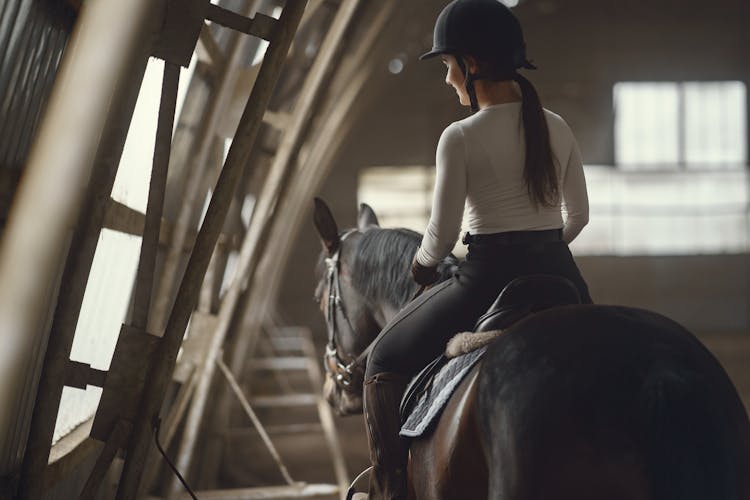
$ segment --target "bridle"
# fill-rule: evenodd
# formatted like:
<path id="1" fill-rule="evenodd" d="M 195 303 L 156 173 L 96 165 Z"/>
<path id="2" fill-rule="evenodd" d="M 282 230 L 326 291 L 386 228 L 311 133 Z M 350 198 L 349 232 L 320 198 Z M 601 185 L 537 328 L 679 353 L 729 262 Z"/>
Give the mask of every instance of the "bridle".
<path id="1" fill-rule="evenodd" d="M 328 341 L 324 358 L 325 371 L 342 391 L 353 392 L 353 387 L 358 387 L 354 382 L 364 378 L 364 364 L 370 352 L 385 332 L 381 331 L 357 357 L 345 352 L 344 357 L 350 361 L 346 362 L 339 353 L 338 346 L 336 341 L 337 333 L 337 312 L 341 314 L 353 335 L 358 337 L 357 331 L 351 321 L 341 298 L 340 281 L 339 275 L 340 269 L 340 256 L 342 244 L 345 239 L 358 230 L 352 229 L 343 234 L 337 249 L 331 256 L 325 259 L 327 269 L 328 297 L 326 308 L 326 319 L 328 334 Z M 416 299 L 425 289 L 425 286 L 421 286 L 414 296 L 412 300 Z"/>
<path id="2" fill-rule="evenodd" d="M 341 298 L 340 276 L 339 278 L 341 246 L 339 243 L 338 249 L 331 256 L 326 258 L 328 290 L 328 297 L 326 309 L 326 320 L 328 332 L 328 340 L 324 360 L 324 364 L 326 371 L 335 382 L 337 386 L 343 390 L 350 390 L 357 377 L 363 377 L 364 373 L 362 365 L 373 345 L 371 343 L 363 353 L 356 357 L 346 352 L 344 357 L 352 361 L 345 361 L 339 353 L 337 342 L 337 322 L 338 312 L 343 317 L 351 332 L 356 336 L 356 329 L 352 323 Z M 341 244 L 350 235 L 357 230 L 350 230 L 343 235 L 340 239 Z"/>

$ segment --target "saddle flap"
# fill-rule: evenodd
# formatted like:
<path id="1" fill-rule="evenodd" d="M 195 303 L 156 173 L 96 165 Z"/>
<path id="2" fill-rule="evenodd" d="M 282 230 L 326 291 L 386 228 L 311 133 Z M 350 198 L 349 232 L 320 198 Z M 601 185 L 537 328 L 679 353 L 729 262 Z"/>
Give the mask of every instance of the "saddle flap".
<path id="1" fill-rule="evenodd" d="M 474 331 L 485 331 L 497 329 L 505 329 L 528 314 L 552 307 L 561 305 L 580 304 L 581 299 L 577 289 L 571 281 L 564 277 L 553 275 L 538 274 L 518 277 L 505 286 L 496 300 L 484 315 L 479 318 L 475 325 Z"/>
<path id="2" fill-rule="evenodd" d="M 408 385 L 402 398 L 399 409 L 402 423 L 405 421 L 415 404 L 417 399 L 424 391 L 426 387 L 431 381 L 436 373 L 445 365 L 449 358 L 443 352 L 439 356 L 432 361 L 413 378 Z"/>
<path id="3" fill-rule="evenodd" d="M 482 358 L 487 348 L 481 348 L 467 354 L 454 358 L 439 357 L 424 370 L 415 380 L 402 401 L 402 426 L 399 434 L 403 437 L 414 438 L 422 436 L 430 431 L 453 393 L 464 378 Z"/>

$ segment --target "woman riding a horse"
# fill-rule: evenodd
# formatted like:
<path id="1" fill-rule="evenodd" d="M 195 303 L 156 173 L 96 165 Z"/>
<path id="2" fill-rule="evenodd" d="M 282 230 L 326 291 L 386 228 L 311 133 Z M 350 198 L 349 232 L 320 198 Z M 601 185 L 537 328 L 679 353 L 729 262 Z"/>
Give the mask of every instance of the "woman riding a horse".
<path id="1" fill-rule="evenodd" d="M 448 126 L 440 137 L 436 154 L 436 179 L 431 216 L 425 234 L 411 266 L 415 282 L 427 287 L 438 280 L 437 265 L 449 254 L 459 235 L 463 212 L 467 210 L 469 231 L 462 241 L 468 245 L 468 255 L 453 277 L 435 286 L 404 308 L 387 324 L 368 357 L 364 387 L 364 408 L 373 467 L 368 498 L 406 499 L 408 444 L 398 435 L 400 426 L 399 403 L 409 379 L 441 352 L 452 335 L 471 329 L 478 317 L 491 305 L 505 285 L 518 276 L 529 274 L 549 274 L 565 277 L 575 285 L 584 303 L 592 302 L 586 286 L 567 246 L 588 222 L 588 201 L 580 153 L 571 130 L 561 117 L 542 108 L 532 83 L 516 71 L 520 68 L 536 69 L 526 58 L 522 28 L 513 13 L 498 0 L 454 0 L 442 10 L 435 25 L 433 48 L 419 59 L 440 57 L 447 68 L 446 83 L 455 88 L 462 106 L 470 106 L 474 114 Z"/>

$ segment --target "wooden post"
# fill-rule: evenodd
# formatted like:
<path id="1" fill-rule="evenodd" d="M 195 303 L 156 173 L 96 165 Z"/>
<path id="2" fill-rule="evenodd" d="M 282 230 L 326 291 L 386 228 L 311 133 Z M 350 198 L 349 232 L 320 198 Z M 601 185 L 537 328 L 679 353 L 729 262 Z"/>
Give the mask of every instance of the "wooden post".
<path id="1" fill-rule="evenodd" d="M 132 325 L 145 331 L 149 315 L 159 239 L 169 161 L 179 79 L 180 66 L 165 61 L 163 75 L 161 96 L 156 135 L 152 170 L 148 198 L 145 225 L 141 246 L 135 286 Z"/>
<path id="2" fill-rule="evenodd" d="M 245 166 L 246 160 L 253 145 L 273 89 L 304 11 L 306 0 L 288 0 L 277 23 L 257 80 L 244 111 L 236 135 L 207 211 L 176 298 L 175 305 L 169 318 L 164 336 L 157 352 L 156 362 L 149 369 L 151 384 L 147 386 L 142 397 L 138 420 L 135 424 L 117 495 L 118 500 L 134 498 L 143 472 L 143 468 L 150 441 L 152 419 L 157 415 L 173 370 L 177 354 L 190 316 L 196 305 L 201 284 L 237 183 Z"/>

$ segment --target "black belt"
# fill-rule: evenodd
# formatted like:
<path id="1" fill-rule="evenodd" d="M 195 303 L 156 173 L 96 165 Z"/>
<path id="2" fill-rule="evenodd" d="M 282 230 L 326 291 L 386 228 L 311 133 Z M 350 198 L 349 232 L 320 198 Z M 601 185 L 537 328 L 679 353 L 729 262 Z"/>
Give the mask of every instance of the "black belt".
<path id="1" fill-rule="evenodd" d="M 529 231 L 513 231 L 489 234 L 472 234 L 466 232 L 461 242 L 466 245 L 471 244 L 529 244 L 562 241 L 562 229 L 553 229 L 551 230 Z"/>

